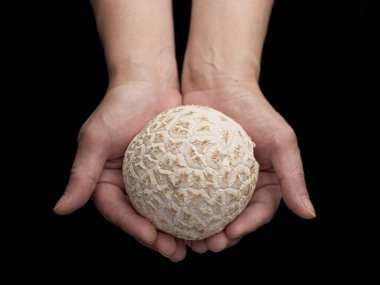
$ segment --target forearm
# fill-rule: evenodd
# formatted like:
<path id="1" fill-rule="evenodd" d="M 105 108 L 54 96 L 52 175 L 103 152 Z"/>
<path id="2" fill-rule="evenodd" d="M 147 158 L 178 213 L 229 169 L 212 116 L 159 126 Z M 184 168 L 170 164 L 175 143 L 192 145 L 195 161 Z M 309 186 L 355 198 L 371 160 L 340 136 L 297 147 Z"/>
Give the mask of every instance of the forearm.
<path id="1" fill-rule="evenodd" d="M 173 29 L 171 0 L 162 0 L 158 1 L 152 0 L 91 0 L 97 24 L 99 34 L 102 41 L 110 79 L 110 85 L 118 85 L 127 80 L 148 81 L 172 87 L 178 84 L 176 63 L 175 59 L 174 36 Z"/>
<path id="2" fill-rule="evenodd" d="M 193 0 L 192 14 L 190 32 L 182 79 L 184 92 L 196 87 L 202 89 L 216 88 L 219 82 L 234 81 L 241 79 L 252 78 L 258 79 L 260 70 L 261 55 L 266 33 L 271 10 L 273 4 L 273 0 L 241 0 L 237 1 L 227 0 Z"/>

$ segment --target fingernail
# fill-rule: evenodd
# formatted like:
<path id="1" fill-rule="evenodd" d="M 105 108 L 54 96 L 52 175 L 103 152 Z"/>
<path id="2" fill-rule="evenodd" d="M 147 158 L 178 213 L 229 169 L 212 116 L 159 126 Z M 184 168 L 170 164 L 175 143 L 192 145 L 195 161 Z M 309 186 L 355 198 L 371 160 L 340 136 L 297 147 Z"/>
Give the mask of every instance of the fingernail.
<path id="1" fill-rule="evenodd" d="M 309 212 L 312 217 L 314 218 L 316 217 L 316 213 L 314 208 L 309 198 L 307 197 L 305 197 L 303 201 L 305 209 Z"/>
<path id="2" fill-rule="evenodd" d="M 241 232 L 237 234 L 235 233 L 231 234 L 227 234 L 226 232 L 226 234 L 229 239 L 234 239 L 242 237 L 244 234 L 244 232 L 239 231 Z"/>
<path id="3" fill-rule="evenodd" d="M 192 248 L 192 250 L 196 253 L 200 255 L 205 254 L 208 250 L 208 249 L 200 251 L 197 251 Z"/>
<path id="4" fill-rule="evenodd" d="M 163 256 L 169 259 L 172 257 L 170 257 L 159 250 L 159 253 Z"/>
<path id="5" fill-rule="evenodd" d="M 140 240 L 144 245 L 148 246 L 152 246 L 153 245 L 155 241 L 149 241 L 140 239 L 142 240 Z"/>
<path id="6" fill-rule="evenodd" d="M 53 209 L 53 211 L 55 211 L 60 207 L 67 201 L 68 197 L 68 193 L 66 192 L 64 192 L 64 193 L 61 197 L 56 204 Z"/>

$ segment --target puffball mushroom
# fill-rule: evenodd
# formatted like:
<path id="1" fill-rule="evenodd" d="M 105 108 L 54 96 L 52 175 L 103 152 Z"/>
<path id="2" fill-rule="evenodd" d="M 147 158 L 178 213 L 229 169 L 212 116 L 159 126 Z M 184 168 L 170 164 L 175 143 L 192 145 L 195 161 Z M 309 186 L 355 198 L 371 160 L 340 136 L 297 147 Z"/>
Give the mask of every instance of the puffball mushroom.
<path id="1" fill-rule="evenodd" d="M 219 111 L 206 107 L 190 105 L 173 108 L 159 114 L 149 122 L 147 126 L 133 139 L 126 150 L 123 166 L 123 175 L 127 193 L 131 202 L 138 213 L 147 218 L 159 230 L 187 240 L 197 240 L 206 238 L 221 231 L 243 211 L 250 200 L 255 189 L 258 176 L 259 166 L 254 156 L 254 144 L 251 139 L 239 124 Z"/>

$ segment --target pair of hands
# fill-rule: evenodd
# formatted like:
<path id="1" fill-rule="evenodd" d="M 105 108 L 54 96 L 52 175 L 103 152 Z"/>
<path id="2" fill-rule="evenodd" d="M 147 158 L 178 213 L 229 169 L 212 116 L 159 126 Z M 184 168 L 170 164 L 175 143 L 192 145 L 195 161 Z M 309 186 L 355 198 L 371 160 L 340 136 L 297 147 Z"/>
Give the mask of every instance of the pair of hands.
<path id="1" fill-rule="evenodd" d="M 131 81 L 109 89 L 102 102 L 82 127 L 79 136 L 77 152 L 66 191 L 54 209 L 57 214 L 68 214 L 83 206 L 91 197 L 99 210 L 106 219 L 119 227 L 142 244 L 158 252 L 174 261 L 180 261 L 186 257 L 186 245 L 199 254 L 209 250 L 217 252 L 234 245 L 244 236 L 270 221 L 274 215 L 282 197 L 289 208 L 301 217 L 306 219 L 316 217 L 306 189 L 301 159 L 295 135 L 291 128 L 264 98 L 257 83 L 240 86 L 236 83 L 212 89 L 185 92 L 181 95 L 177 88 L 164 88 L 148 82 L 140 81 Z M 126 194 L 122 177 L 122 163 L 124 153 L 129 143 L 138 132 L 158 113 L 181 104 L 205 105 L 221 111 L 239 122 L 256 143 L 255 155 L 260 165 L 260 172 L 256 190 L 247 208 L 231 223 L 223 231 L 204 240 L 196 241 L 186 241 L 156 230 L 150 222 L 138 214 L 133 208 Z"/>
<path id="2" fill-rule="evenodd" d="M 186 256 L 186 245 L 196 252 L 203 253 L 209 250 L 217 252 L 234 245 L 244 236 L 270 221 L 277 209 L 282 196 L 289 209 L 304 218 L 314 218 L 315 213 L 307 193 L 299 150 L 294 132 L 285 121 L 271 106 L 262 94 L 258 85 L 261 54 L 273 0 L 227 1 L 193 0 L 188 42 L 184 64 L 180 92 L 175 55 L 174 26 L 172 19 L 172 0 L 109 1 L 103 0 L 91 0 L 100 37 L 102 41 L 110 79 L 109 89 L 102 102 L 83 126 L 79 134 L 78 147 L 69 182 L 65 192 L 53 210 L 58 214 L 69 214 L 84 205 L 91 197 L 104 217 L 132 236 L 138 241 L 174 261 L 181 261 Z M 260 171 L 256 190 L 247 208 L 221 232 L 201 241 L 185 241 L 156 230 L 151 223 L 136 213 L 126 195 L 121 170 L 124 152 L 133 138 L 157 113 L 182 104 L 205 105 L 221 111 L 239 122 L 256 143 L 255 155 L 260 165 Z"/>

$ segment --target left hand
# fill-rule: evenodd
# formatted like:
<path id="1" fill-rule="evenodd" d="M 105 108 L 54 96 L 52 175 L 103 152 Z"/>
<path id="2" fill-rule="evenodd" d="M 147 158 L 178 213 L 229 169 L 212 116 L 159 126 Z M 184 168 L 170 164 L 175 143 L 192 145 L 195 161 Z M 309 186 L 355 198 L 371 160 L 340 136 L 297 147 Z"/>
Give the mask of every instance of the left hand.
<path id="1" fill-rule="evenodd" d="M 221 111 L 241 124 L 256 144 L 255 156 L 260 165 L 259 177 L 255 191 L 249 204 L 243 212 L 221 232 L 214 235 L 204 240 L 188 242 L 192 249 L 200 254 L 209 250 L 217 252 L 234 245 L 245 235 L 257 229 L 270 221 L 273 217 L 278 207 L 282 197 L 289 208 L 302 218 L 310 219 L 315 217 L 315 212 L 308 195 L 304 178 L 302 163 L 295 133 L 283 118 L 275 111 L 262 94 L 257 83 L 239 85 L 235 83 L 230 85 L 218 85 L 218 88 L 187 92 L 184 92 L 184 104 L 192 104 L 208 106 Z"/>

